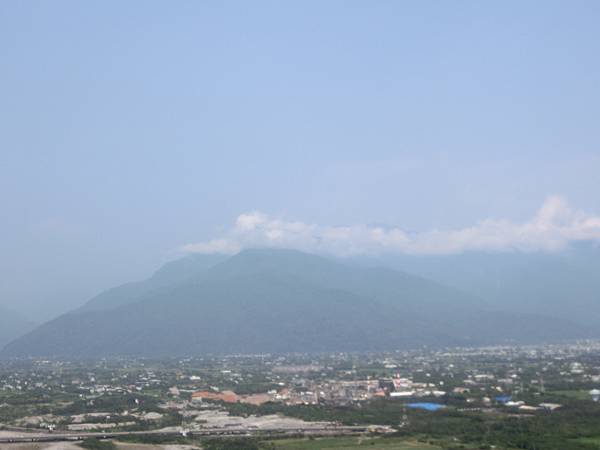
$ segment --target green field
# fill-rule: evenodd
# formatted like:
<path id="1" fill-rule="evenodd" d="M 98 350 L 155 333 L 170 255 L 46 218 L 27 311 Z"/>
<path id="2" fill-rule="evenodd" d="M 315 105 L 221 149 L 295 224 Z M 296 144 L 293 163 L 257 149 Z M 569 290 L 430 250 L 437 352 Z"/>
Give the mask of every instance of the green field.
<path id="1" fill-rule="evenodd" d="M 591 400 L 591 396 L 589 395 L 589 391 L 585 390 L 557 390 L 555 391 L 551 391 L 550 394 L 558 395 L 560 396 L 578 400 Z"/>
<path id="2" fill-rule="evenodd" d="M 594 446 L 599 449 L 600 449 L 600 437 L 590 437 L 586 438 L 583 438 L 577 439 L 577 442 Z"/>
<path id="3" fill-rule="evenodd" d="M 343 438 L 302 439 L 273 441 L 276 449 L 287 450 L 317 450 L 340 449 L 367 448 L 374 450 L 438 450 L 438 447 L 404 438 L 383 438 L 345 437 Z"/>

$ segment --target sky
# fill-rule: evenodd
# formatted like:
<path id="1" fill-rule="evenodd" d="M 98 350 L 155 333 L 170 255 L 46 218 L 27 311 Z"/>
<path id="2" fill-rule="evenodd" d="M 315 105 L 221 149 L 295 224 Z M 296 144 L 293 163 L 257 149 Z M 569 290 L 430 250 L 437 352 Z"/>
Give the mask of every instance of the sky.
<path id="1" fill-rule="evenodd" d="M 146 277 L 163 263 L 189 252 L 234 251 L 249 246 L 273 245 L 341 255 L 386 252 L 434 254 L 477 250 L 558 251 L 573 241 L 598 239 L 600 224 L 600 3 L 596 1 L 454 1 L 288 1 L 177 1 L 56 1 L 0 2 L 0 303 L 40 321 L 79 305 L 104 288 Z"/>

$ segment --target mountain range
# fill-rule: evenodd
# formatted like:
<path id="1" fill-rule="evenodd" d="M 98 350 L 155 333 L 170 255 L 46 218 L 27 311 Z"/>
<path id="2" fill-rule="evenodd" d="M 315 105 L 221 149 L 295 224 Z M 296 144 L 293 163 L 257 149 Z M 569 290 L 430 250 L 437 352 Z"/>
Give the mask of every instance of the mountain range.
<path id="1" fill-rule="evenodd" d="M 595 331 L 574 321 L 535 312 L 516 312 L 457 288 L 401 271 L 377 267 L 365 267 L 291 250 L 256 249 L 243 251 L 232 257 L 193 255 L 166 265 L 145 281 L 126 284 L 109 290 L 93 298 L 82 307 L 44 324 L 8 344 L 1 353 L 2 357 L 32 356 L 93 357 L 115 355 L 139 355 L 156 356 L 202 354 L 343 351 L 356 351 L 407 348 L 426 345 L 435 347 L 547 341 L 591 337 Z"/>
<path id="2" fill-rule="evenodd" d="M 492 304 L 505 309 L 521 313 L 538 313 L 566 319 L 595 328 L 600 322 L 600 246 L 593 242 L 581 242 L 561 251 L 551 252 L 497 252 L 493 253 L 475 252 L 437 256 L 409 256 L 391 255 L 372 260 L 370 266 L 384 266 L 421 276 L 485 299 Z"/>

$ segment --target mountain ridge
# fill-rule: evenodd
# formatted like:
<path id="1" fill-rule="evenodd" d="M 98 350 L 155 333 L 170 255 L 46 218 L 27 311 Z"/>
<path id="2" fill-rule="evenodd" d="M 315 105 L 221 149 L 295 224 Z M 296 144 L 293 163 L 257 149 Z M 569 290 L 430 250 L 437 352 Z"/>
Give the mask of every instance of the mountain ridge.
<path id="1" fill-rule="evenodd" d="M 0 349 L 9 342 L 25 334 L 34 328 L 36 324 L 10 309 L 0 305 Z"/>
<path id="2" fill-rule="evenodd" d="M 204 353 L 223 353 L 356 351 L 431 346 L 457 346 L 589 337 L 590 333 L 576 324 L 532 314 L 526 315 L 495 311 L 479 298 L 419 277 L 387 269 L 358 268 L 325 258 L 296 251 L 254 249 L 217 261 L 203 260 L 190 276 L 174 276 L 173 281 L 158 287 L 152 277 L 136 287 L 130 297 L 120 298 L 121 302 L 108 308 L 83 307 L 44 324 L 6 346 L 1 354 L 5 357 L 24 356 L 52 356 L 85 357 L 119 355 L 182 355 Z M 96 303 L 103 298 L 101 294 L 89 302 Z"/>
<path id="3" fill-rule="evenodd" d="M 366 260 L 355 260 L 359 265 L 374 266 L 382 265 L 435 281 L 485 299 L 491 305 L 500 306 L 519 313 L 538 313 L 542 311 L 547 315 L 559 318 L 565 318 L 593 328 L 600 320 L 600 245 L 593 243 L 578 243 L 562 251 L 550 252 L 471 252 L 451 255 L 425 256 L 390 255 Z"/>

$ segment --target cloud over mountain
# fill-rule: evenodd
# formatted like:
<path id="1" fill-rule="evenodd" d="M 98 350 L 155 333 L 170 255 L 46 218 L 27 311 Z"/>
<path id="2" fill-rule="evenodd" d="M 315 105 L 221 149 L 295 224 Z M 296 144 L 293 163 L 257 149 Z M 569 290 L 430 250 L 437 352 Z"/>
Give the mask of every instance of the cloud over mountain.
<path id="1" fill-rule="evenodd" d="M 451 230 L 435 230 L 413 233 L 406 232 L 400 228 L 362 225 L 330 226 L 287 220 L 256 211 L 240 214 L 233 225 L 216 239 L 183 245 L 182 251 L 193 253 L 220 253 L 233 254 L 244 248 L 259 247 L 292 248 L 305 251 L 325 253 L 343 256 L 391 252 L 409 254 L 449 254 L 467 251 L 555 251 L 565 248 L 570 242 L 600 240 L 600 217 L 572 209 L 565 198 L 560 196 L 549 196 L 531 220 L 519 223 L 503 219 L 487 219 L 467 228 Z"/>

